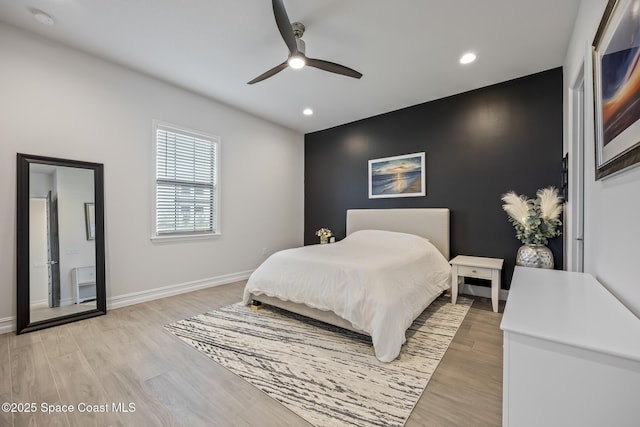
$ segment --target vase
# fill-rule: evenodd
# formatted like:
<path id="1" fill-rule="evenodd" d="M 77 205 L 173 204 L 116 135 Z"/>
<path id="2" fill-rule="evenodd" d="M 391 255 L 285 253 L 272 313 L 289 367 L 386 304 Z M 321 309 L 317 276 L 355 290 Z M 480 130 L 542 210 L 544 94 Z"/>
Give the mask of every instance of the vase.
<path id="1" fill-rule="evenodd" d="M 554 269 L 554 264 L 553 255 L 550 249 L 544 245 L 538 244 L 524 244 L 518 250 L 516 260 L 516 265 L 528 267 L 551 269 Z"/>
<path id="2" fill-rule="evenodd" d="M 328 237 L 320 237 L 320 243 L 323 244 L 327 244 L 328 242 Z"/>

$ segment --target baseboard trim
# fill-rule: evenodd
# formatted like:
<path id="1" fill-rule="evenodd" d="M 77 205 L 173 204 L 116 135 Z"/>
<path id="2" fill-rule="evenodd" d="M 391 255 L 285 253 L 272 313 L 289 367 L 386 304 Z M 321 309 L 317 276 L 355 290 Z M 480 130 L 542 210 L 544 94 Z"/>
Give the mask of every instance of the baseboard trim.
<path id="1" fill-rule="evenodd" d="M 149 290 L 116 296 L 107 299 L 107 306 L 109 310 L 136 304 L 176 295 L 203 289 L 227 284 L 248 279 L 253 270 L 223 275 L 205 279 L 177 284 Z M 0 318 L 0 334 L 2 334 L 16 331 L 16 316 Z"/>
<path id="2" fill-rule="evenodd" d="M 463 284 L 461 288 L 459 293 L 488 298 L 491 298 L 491 288 L 477 285 Z M 498 298 L 505 301 L 507 300 L 509 291 L 505 289 L 500 289 Z"/>
<path id="3" fill-rule="evenodd" d="M 107 306 L 108 310 L 114 309 L 136 304 L 185 293 L 203 289 L 227 284 L 248 279 L 253 270 L 235 273 L 204 279 L 143 291 L 116 296 L 107 299 Z"/>
<path id="4" fill-rule="evenodd" d="M 17 317 L 13 316 L 11 317 L 1 318 L 0 321 L 0 334 L 2 334 L 16 331 L 16 318 Z"/>
<path id="5" fill-rule="evenodd" d="M 49 301 L 45 299 L 46 300 L 42 300 L 34 301 L 30 303 L 30 307 L 35 308 L 45 308 L 49 307 Z"/>
<path id="6" fill-rule="evenodd" d="M 60 306 L 69 306 L 75 304 L 75 300 L 72 296 L 71 298 L 66 298 L 61 300 L 60 302 Z"/>
<path id="7" fill-rule="evenodd" d="M 47 300 L 40 300 L 32 302 L 31 301 L 30 307 L 33 308 L 48 308 L 49 306 L 49 301 Z M 73 298 L 67 298 L 60 300 L 60 305 L 61 307 L 68 306 L 75 304 L 75 299 Z"/>

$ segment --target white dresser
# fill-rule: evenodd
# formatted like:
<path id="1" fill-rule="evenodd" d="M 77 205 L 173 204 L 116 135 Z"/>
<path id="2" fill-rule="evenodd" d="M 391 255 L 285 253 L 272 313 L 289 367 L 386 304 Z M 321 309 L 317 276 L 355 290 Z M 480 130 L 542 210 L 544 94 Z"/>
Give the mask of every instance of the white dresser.
<path id="1" fill-rule="evenodd" d="M 514 273 L 501 325 L 504 335 L 503 410 L 503 426 L 519 427 L 560 426 L 565 427 L 640 426 L 640 320 L 611 294 L 591 275 L 550 270 L 516 267 Z"/>

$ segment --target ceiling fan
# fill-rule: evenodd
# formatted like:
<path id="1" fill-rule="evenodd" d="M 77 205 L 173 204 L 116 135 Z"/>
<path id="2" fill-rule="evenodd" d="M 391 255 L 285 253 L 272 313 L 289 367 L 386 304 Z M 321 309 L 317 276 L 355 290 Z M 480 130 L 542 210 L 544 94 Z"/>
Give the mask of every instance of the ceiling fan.
<path id="1" fill-rule="evenodd" d="M 352 69 L 336 63 L 318 59 L 310 58 L 305 55 L 305 43 L 301 38 L 304 33 L 305 29 L 304 25 L 298 22 L 290 23 L 282 0 L 272 0 L 274 14 L 277 26 L 282 37 L 289 50 L 289 56 L 287 60 L 248 82 L 248 84 L 253 84 L 269 78 L 283 70 L 289 66 L 296 69 L 304 67 L 305 65 L 326 71 L 359 79 L 363 75 Z"/>

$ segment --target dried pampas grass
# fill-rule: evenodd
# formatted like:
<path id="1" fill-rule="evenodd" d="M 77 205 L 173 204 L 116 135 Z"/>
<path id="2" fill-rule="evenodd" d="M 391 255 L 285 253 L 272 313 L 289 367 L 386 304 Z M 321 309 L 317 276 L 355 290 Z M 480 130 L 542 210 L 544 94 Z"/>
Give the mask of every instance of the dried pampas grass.
<path id="1" fill-rule="evenodd" d="M 544 189 L 538 190 L 537 195 L 540 201 L 540 206 L 543 218 L 546 220 L 549 220 L 559 218 L 562 211 L 562 207 L 561 200 L 558 194 L 558 190 L 553 187 L 549 187 Z"/>
<path id="2" fill-rule="evenodd" d="M 531 205 L 531 201 L 527 199 L 522 196 L 517 195 L 515 192 L 511 191 L 503 195 L 502 199 L 505 203 L 502 207 L 513 219 L 524 226 L 526 223 L 529 211 Z"/>

